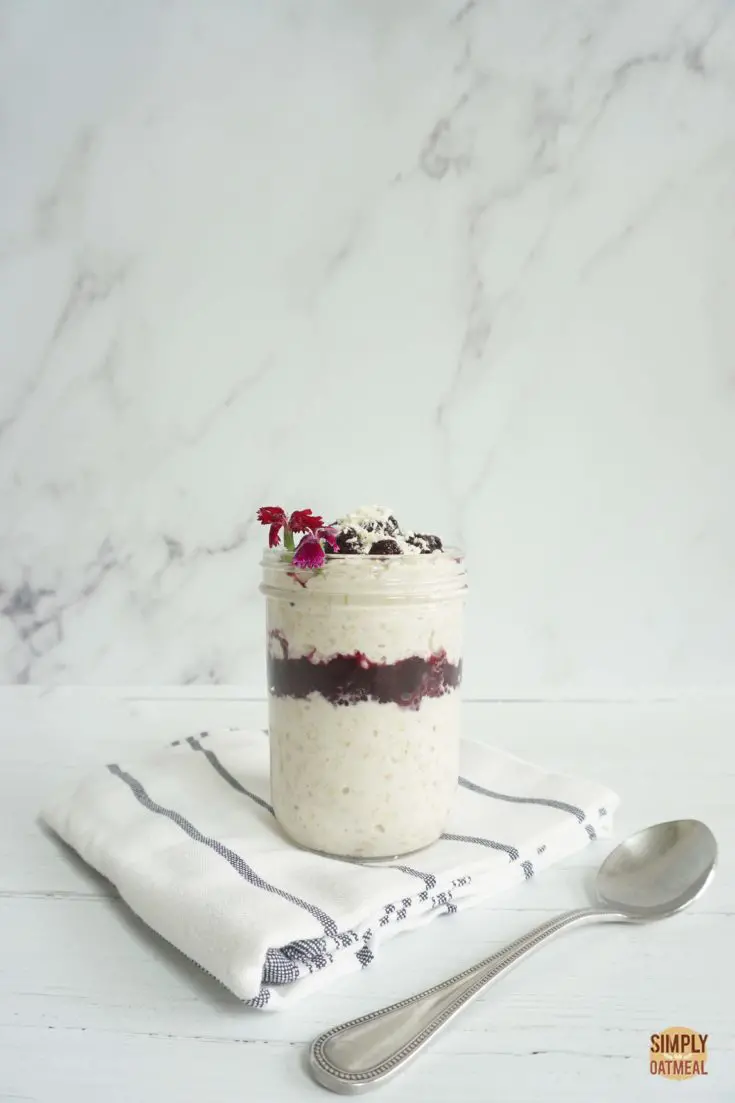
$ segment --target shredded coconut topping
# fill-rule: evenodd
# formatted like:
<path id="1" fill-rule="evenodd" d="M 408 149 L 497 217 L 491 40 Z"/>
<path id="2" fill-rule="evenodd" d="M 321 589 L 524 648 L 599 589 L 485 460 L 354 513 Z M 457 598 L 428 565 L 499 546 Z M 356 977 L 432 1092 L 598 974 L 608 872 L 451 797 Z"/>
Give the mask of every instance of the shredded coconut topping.
<path id="1" fill-rule="evenodd" d="M 332 525 L 337 532 L 340 551 L 345 554 L 404 555 L 426 554 L 443 549 L 439 537 L 402 529 L 392 511 L 385 507 L 374 505 L 359 508 L 335 521 Z"/>

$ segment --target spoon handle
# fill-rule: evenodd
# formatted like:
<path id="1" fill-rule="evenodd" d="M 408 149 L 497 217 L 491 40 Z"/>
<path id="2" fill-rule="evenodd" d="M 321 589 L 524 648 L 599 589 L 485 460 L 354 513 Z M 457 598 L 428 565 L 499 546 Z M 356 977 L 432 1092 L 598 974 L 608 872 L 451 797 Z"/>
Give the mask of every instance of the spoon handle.
<path id="1" fill-rule="evenodd" d="M 501 975 L 546 941 L 572 925 L 599 919 L 623 919 L 621 914 L 606 909 L 586 908 L 569 911 L 540 925 L 505 948 L 459 974 L 423 992 L 330 1029 L 316 1038 L 311 1046 L 310 1063 L 313 1076 L 322 1086 L 341 1094 L 355 1094 L 380 1085 L 403 1069 L 461 1009 Z"/>

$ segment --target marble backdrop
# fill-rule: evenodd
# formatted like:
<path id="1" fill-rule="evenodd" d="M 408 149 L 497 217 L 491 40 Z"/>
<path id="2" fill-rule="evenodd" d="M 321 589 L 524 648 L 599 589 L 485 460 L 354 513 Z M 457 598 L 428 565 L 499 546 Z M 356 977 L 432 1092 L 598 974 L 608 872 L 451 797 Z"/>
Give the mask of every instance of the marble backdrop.
<path id="1" fill-rule="evenodd" d="M 263 691 L 258 505 L 278 503 L 334 514 L 361 504 L 386 503 L 410 526 L 437 531 L 467 547 L 472 583 L 466 666 L 466 692 L 476 697 L 634 696 L 735 688 L 735 7 L 726 0 L 281 0 L 55 0 L 8 0 L 0 14 L 0 678 L 6 682 L 167 684 L 230 683 L 251 694 Z"/>

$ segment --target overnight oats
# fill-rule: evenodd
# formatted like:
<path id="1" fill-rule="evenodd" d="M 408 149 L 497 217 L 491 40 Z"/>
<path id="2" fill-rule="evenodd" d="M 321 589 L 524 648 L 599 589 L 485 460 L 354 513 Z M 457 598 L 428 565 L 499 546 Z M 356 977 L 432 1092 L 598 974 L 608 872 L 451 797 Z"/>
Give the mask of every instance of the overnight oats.
<path id="1" fill-rule="evenodd" d="M 266 596 L 271 784 L 274 814 L 289 838 L 303 847 L 342 857 L 377 858 L 406 854 L 434 842 L 443 831 L 457 784 L 459 745 L 463 615 L 467 580 L 461 552 L 444 548 L 437 536 L 403 531 L 390 511 L 374 508 L 359 510 L 328 526 L 306 509 L 287 516 L 282 510 L 266 506 L 258 518 L 270 527 L 270 550 L 264 553 L 262 591 Z"/>

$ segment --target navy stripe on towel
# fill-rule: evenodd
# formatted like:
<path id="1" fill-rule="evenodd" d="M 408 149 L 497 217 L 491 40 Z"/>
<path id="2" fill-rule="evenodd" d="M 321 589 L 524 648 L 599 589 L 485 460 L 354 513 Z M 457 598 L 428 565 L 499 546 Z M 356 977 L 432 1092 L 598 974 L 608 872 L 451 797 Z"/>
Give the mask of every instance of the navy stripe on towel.
<path id="1" fill-rule="evenodd" d="M 242 785 L 226 768 L 214 752 L 207 748 L 202 747 L 201 743 L 193 736 L 187 738 L 186 742 L 193 750 L 201 752 L 216 772 L 233 788 L 273 815 L 273 808 L 268 802 Z"/>
<path id="2" fill-rule="evenodd" d="M 497 800 L 518 804 L 528 804 L 548 807 L 570 813 L 577 819 L 579 823 L 583 823 L 586 817 L 584 811 L 578 807 L 562 801 L 558 801 L 550 798 L 514 796 L 493 791 L 488 789 L 460 776 L 459 785 L 468 790 Z"/>
<path id="3" fill-rule="evenodd" d="M 161 806 L 151 799 L 140 782 L 124 771 L 116 764 L 109 764 L 108 770 L 126 784 L 141 805 L 156 814 L 164 816 L 174 823 L 193 840 L 208 847 L 221 857 L 245 880 L 255 887 L 278 896 L 307 912 L 321 923 L 326 934 L 338 938 L 337 923 L 321 909 L 262 879 L 243 858 L 217 840 L 204 835 L 179 813 Z"/>
<path id="4" fill-rule="evenodd" d="M 520 856 L 519 851 L 514 847 L 487 838 L 457 834 L 443 833 L 441 839 L 446 841 L 461 842 L 479 845 L 495 850 L 507 853 L 512 861 L 517 861 Z"/>
<path id="5" fill-rule="evenodd" d="M 245 1005 L 253 1008 L 262 1009 L 268 1004 L 271 995 L 270 990 L 266 987 L 262 987 L 258 996 L 246 1001 L 245 1000 Z"/>

